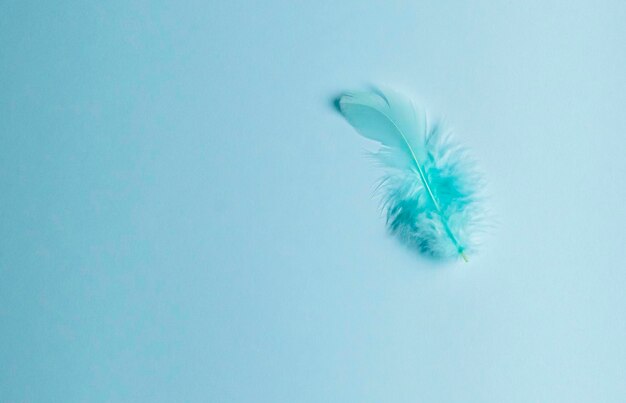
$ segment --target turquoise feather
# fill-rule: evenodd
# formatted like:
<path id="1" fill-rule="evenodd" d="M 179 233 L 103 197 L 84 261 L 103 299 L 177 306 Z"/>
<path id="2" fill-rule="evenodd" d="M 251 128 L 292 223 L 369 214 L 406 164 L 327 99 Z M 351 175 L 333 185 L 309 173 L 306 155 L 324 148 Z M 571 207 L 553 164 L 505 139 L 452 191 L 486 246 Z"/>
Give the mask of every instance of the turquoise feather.
<path id="1" fill-rule="evenodd" d="M 348 121 L 362 136 L 380 143 L 380 149 L 374 155 L 388 171 L 380 182 L 382 205 L 386 212 L 388 228 L 405 242 L 425 254 L 440 258 L 462 257 L 467 262 L 467 255 L 475 251 L 484 228 L 485 212 L 481 195 L 483 181 L 475 168 L 475 164 L 468 157 L 466 151 L 452 140 L 451 133 L 440 124 L 431 124 L 424 109 L 415 105 L 407 98 L 392 91 L 373 90 L 368 92 L 346 93 L 339 98 L 338 105 L 340 111 Z"/>

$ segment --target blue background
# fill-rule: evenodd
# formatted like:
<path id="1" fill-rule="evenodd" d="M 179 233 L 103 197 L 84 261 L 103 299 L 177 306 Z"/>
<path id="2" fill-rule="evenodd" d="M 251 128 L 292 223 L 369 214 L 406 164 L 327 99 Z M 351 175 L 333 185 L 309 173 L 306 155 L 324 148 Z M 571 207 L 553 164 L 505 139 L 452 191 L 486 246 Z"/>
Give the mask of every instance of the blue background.
<path id="1" fill-rule="evenodd" d="M 624 50 L 626 3 L 619 1 L 356 1 L 33 1 L 1 0 L 0 17 L 0 401 L 5 402 L 566 402 L 626 402 L 626 262 L 626 184 L 626 54 Z M 372 190 L 379 171 L 362 156 L 369 146 L 331 107 L 332 97 L 345 89 L 358 89 L 376 82 L 417 96 L 454 126 L 459 140 L 470 147 L 486 173 L 499 226 L 481 253 L 468 263 L 436 264 L 421 259 L 388 236 Z"/>

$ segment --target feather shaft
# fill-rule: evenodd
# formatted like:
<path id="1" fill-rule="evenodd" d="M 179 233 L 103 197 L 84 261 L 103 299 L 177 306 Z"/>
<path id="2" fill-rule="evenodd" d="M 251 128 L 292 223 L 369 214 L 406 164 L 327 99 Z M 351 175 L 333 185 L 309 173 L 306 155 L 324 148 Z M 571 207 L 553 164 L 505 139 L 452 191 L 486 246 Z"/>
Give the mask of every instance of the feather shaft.
<path id="1" fill-rule="evenodd" d="M 467 262 L 467 258 L 463 252 L 463 247 L 459 245 L 458 241 L 449 226 L 448 221 L 443 212 L 433 192 L 431 185 L 425 176 L 424 171 L 414 151 L 412 146 L 403 130 L 399 128 L 395 121 L 389 115 L 382 111 L 373 107 L 367 105 L 364 107 L 372 109 L 376 113 L 380 113 L 383 117 L 389 121 L 389 122 L 399 134 L 407 148 L 418 172 L 419 177 L 424 187 L 427 191 L 429 197 L 441 219 L 443 225 L 446 233 L 456 248 L 460 256 Z M 381 94 L 387 105 L 390 105 L 388 100 L 385 96 Z"/>

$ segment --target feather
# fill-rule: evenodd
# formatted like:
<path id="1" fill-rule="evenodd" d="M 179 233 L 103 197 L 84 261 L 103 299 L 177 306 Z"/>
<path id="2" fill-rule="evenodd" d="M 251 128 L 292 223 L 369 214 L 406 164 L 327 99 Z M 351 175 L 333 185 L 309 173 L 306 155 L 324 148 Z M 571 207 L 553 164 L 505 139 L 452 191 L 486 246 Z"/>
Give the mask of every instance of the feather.
<path id="1" fill-rule="evenodd" d="M 393 91 L 376 89 L 366 92 L 345 93 L 338 100 L 338 109 L 351 125 L 363 136 L 380 144 L 380 149 L 373 155 L 386 169 L 386 174 L 382 177 L 378 188 L 382 194 L 382 207 L 386 211 L 387 225 L 391 233 L 395 234 L 410 246 L 429 256 L 440 258 L 462 257 L 467 262 L 467 255 L 475 251 L 479 243 L 479 236 L 484 230 L 485 212 L 482 194 L 483 182 L 467 152 L 452 140 L 451 133 L 440 123 L 430 123 L 423 107 L 414 105 L 411 100 Z"/>

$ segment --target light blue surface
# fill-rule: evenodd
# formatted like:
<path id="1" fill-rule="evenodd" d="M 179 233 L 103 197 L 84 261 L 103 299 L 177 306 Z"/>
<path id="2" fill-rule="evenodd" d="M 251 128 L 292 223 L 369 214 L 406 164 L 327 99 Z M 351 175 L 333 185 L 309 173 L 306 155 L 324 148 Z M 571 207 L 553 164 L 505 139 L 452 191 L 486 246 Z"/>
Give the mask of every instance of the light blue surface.
<path id="1" fill-rule="evenodd" d="M 626 401 L 626 266 L 623 249 L 626 242 L 626 54 L 623 50 L 626 3 L 619 1 L 418 2 L 380 1 L 253 2 L 225 1 L 138 1 L 80 2 L 3 0 L 0 11 L 0 402 L 622 402 Z M 500 227 L 482 254 L 466 264 L 432 265 L 408 251 L 386 233 L 371 190 L 379 172 L 362 155 L 367 145 L 329 105 L 334 94 L 373 83 L 386 84 L 420 96 L 436 112 L 442 112 L 456 129 L 459 140 L 472 148 L 487 175 Z"/>

